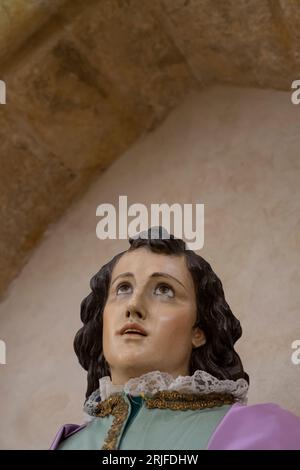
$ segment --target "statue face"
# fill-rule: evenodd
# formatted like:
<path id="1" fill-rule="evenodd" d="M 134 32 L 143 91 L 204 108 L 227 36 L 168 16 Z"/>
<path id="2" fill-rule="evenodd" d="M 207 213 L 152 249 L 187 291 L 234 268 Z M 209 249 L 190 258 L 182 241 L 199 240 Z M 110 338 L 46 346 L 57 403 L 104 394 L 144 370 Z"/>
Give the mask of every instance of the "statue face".
<path id="1" fill-rule="evenodd" d="M 196 299 L 193 280 L 187 267 L 185 257 L 154 253 L 145 248 L 140 248 L 131 252 L 127 252 L 122 256 L 113 269 L 108 297 L 103 314 L 103 349 L 105 358 L 110 366 L 113 384 L 124 384 L 129 378 L 138 376 L 154 370 L 171 373 L 175 378 L 179 375 L 188 375 L 188 368 L 192 347 L 198 347 L 205 342 L 204 333 L 198 328 L 193 327 L 196 321 Z M 137 331 L 130 332 L 130 328 Z"/>

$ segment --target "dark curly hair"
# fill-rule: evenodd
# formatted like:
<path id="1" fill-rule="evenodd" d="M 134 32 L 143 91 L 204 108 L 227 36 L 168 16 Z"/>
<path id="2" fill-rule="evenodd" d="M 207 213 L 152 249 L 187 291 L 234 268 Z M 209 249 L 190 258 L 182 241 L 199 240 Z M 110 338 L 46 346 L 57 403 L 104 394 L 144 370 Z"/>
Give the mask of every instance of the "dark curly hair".
<path id="1" fill-rule="evenodd" d="M 171 235 L 169 239 L 161 237 L 153 239 L 138 236 L 134 238 L 129 238 L 130 247 L 127 251 L 132 251 L 144 247 L 154 252 L 176 256 L 185 256 L 187 265 L 193 279 L 195 290 L 197 306 L 197 319 L 195 325 L 202 329 L 206 338 L 206 343 L 200 347 L 192 350 L 189 367 L 190 376 L 198 369 L 206 371 L 219 379 L 227 379 L 236 380 L 243 377 L 249 384 L 249 376 L 244 370 L 240 357 L 234 349 L 234 344 L 242 336 L 242 329 L 239 321 L 233 314 L 226 300 L 221 282 L 207 261 L 193 251 L 186 249 L 184 241 Z M 112 271 L 117 262 L 126 251 L 125 251 L 118 254 L 106 264 L 92 277 L 90 282 L 91 292 L 81 303 L 81 319 L 84 325 L 77 333 L 74 340 L 74 349 L 81 365 L 87 372 L 87 385 L 86 398 L 99 387 L 99 378 L 110 375 L 109 366 L 103 354 L 102 338 L 103 324 L 103 312 L 106 302 L 110 285 Z"/>

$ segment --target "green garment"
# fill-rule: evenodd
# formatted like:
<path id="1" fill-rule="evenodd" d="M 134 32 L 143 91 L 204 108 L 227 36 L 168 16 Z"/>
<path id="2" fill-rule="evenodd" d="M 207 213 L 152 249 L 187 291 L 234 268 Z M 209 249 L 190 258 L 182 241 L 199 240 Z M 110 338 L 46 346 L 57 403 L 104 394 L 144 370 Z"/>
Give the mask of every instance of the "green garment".
<path id="1" fill-rule="evenodd" d="M 117 445 L 118 449 L 166 450 L 198 450 L 205 449 L 212 434 L 232 405 L 225 405 L 218 407 L 194 410 L 150 409 L 145 406 L 145 400 L 141 397 L 133 397 L 123 393 L 123 397 L 129 406 L 129 412 L 122 426 Z M 96 417 L 84 428 L 66 439 L 57 447 L 61 450 L 101 450 L 114 419 L 112 415 L 104 417 Z"/>

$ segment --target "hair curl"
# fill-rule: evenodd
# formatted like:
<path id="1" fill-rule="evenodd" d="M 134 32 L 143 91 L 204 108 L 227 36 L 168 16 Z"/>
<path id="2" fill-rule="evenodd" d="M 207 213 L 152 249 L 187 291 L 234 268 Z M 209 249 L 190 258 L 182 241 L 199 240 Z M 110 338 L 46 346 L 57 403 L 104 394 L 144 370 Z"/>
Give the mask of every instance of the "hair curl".
<path id="1" fill-rule="evenodd" d="M 206 371 L 219 379 L 227 379 L 236 380 L 243 377 L 249 383 L 249 376 L 244 370 L 240 357 L 234 349 L 234 344 L 242 336 L 242 329 L 239 321 L 233 314 L 226 300 L 221 282 L 207 261 L 193 251 L 186 249 L 184 241 L 171 235 L 169 239 L 147 239 L 138 237 L 129 239 L 130 246 L 127 251 L 132 251 L 144 246 L 153 252 L 178 256 L 185 255 L 187 266 L 193 278 L 197 304 L 197 319 L 195 325 L 202 329 L 206 338 L 206 343 L 200 347 L 192 350 L 189 367 L 190 376 L 198 369 Z M 74 340 L 74 349 L 80 364 L 87 372 L 87 385 L 86 398 L 99 387 L 99 378 L 110 375 L 109 366 L 103 354 L 102 336 L 103 326 L 103 312 L 107 299 L 113 269 L 117 262 L 126 251 L 118 254 L 106 264 L 92 277 L 90 282 L 91 292 L 81 303 L 81 319 L 84 325 L 77 333 Z"/>

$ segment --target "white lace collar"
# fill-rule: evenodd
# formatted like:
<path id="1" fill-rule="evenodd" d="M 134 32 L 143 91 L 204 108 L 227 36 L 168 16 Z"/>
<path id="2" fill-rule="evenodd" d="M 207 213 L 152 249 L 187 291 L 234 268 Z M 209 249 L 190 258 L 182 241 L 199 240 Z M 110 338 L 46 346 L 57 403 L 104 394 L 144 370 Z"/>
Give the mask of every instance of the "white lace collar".
<path id="1" fill-rule="evenodd" d="M 220 393 L 229 393 L 234 396 L 235 401 L 247 404 L 247 394 L 249 386 L 245 379 L 239 379 L 235 381 L 231 380 L 220 380 L 205 371 L 198 370 L 191 376 L 179 376 L 175 378 L 170 374 L 158 371 L 153 371 L 136 378 L 132 378 L 124 385 L 113 385 L 109 376 L 102 377 L 99 382 L 99 392 L 101 401 L 103 401 L 113 394 L 124 392 L 133 396 L 137 396 L 143 394 L 151 396 L 160 391 L 175 391 L 204 394 L 215 392 Z"/>

